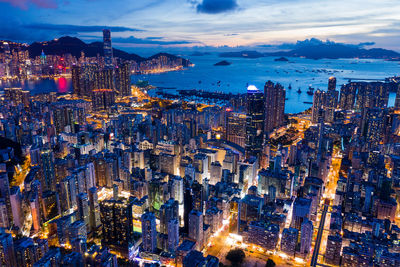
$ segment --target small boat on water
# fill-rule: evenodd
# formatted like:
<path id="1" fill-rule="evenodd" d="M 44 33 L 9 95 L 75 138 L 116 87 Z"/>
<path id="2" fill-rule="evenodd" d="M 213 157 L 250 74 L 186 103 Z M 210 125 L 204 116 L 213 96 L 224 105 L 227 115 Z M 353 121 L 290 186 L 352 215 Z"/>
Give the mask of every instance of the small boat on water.
<path id="1" fill-rule="evenodd" d="M 291 84 L 289 84 L 288 89 L 291 90 L 292 88 Z"/>
<path id="2" fill-rule="evenodd" d="M 297 91 L 298 94 L 302 93 L 300 86 Z"/>

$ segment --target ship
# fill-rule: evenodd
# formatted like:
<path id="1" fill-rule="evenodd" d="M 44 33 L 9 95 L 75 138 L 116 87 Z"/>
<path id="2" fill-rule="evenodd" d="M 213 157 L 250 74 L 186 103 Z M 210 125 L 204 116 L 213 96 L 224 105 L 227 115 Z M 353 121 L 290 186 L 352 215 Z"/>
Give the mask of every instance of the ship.
<path id="1" fill-rule="evenodd" d="M 291 90 L 292 88 L 291 84 L 289 84 L 288 89 Z"/>
<path id="2" fill-rule="evenodd" d="M 300 93 L 298 94 L 302 93 L 300 86 L 297 91 L 297 93 Z"/>

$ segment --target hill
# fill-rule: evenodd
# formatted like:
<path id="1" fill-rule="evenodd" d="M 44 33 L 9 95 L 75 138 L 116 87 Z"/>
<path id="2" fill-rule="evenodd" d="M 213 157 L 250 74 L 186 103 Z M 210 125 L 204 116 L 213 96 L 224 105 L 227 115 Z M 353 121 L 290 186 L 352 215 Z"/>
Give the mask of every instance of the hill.
<path id="1" fill-rule="evenodd" d="M 378 48 L 366 49 L 356 46 L 337 43 L 321 43 L 319 44 L 311 44 L 299 47 L 289 51 L 282 51 L 271 53 L 267 53 L 264 55 L 271 56 L 277 56 L 300 57 L 304 57 L 312 59 L 316 59 L 327 58 L 331 59 L 346 58 L 360 58 L 383 59 L 400 59 L 400 54 L 394 51 L 385 49 Z"/>
<path id="2" fill-rule="evenodd" d="M 82 50 L 87 57 L 95 57 L 99 54 L 100 56 L 104 56 L 103 43 L 101 42 L 93 42 L 88 44 L 79 39 L 79 38 L 67 36 L 60 38 L 49 41 L 41 42 L 35 42 L 28 46 L 28 50 L 31 58 L 32 57 L 40 56 L 42 51 L 47 55 L 59 55 L 70 54 L 76 57 L 80 57 Z M 166 53 L 159 53 L 148 58 L 145 58 L 133 53 L 128 53 L 124 51 L 119 49 L 113 48 L 113 56 L 126 60 L 132 60 L 138 62 L 142 62 L 147 60 L 151 60 L 157 58 L 161 56 L 165 56 L 172 60 L 180 59 L 180 57 Z M 182 63 L 183 67 L 187 67 L 191 64 L 189 60 L 182 58 Z"/>

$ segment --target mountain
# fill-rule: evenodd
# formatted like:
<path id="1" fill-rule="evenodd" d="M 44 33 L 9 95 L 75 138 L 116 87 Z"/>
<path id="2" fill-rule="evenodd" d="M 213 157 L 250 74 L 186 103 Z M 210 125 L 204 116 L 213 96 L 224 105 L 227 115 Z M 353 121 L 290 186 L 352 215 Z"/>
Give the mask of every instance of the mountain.
<path id="1" fill-rule="evenodd" d="M 57 55 L 70 54 L 76 57 L 80 57 L 82 50 L 87 57 L 96 57 L 98 53 L 100 56 L 104 56 L 103 43 L 101 42 L 93 42 L 88 44 L 79 39 L 79 38 L 67 36 L 58 39 L 53 40 L 44 42 L 35 42 L 28 46 L 28 50 L 31 58 L 32 57 L 40 56 L 42 51 L 47 55 Z M 119 49 L 113 48 L 113 56 L 126 60 L 132 60 L 137 62 L 141 62 L 164 56 L 168 57 L 171 60 L 182 59 L 182 66 L 187 68 L 192 63 L 188 60 L 166 53 L 159 53 L 148 58 L 144 58 L 136 54 L 132 53 L 128 53 L 124 51 Z"/>
<path id="2" fill-rule="evenodd" d="M 285 57 L 303 57 L 311 59 L 317 59 L 326 58 L 330 59 L 347 58 L 364 58 L 377 59 L 396 60 L 400 60 L 400 54 L 394 51 L 380 48 L 364 49 L 365 44 L 361 44 L 357 45 L 340 43 L 329 41 L 323 41 L 313 38 L 302 41 L 298 41 L 296 44 L 286 44 L 279 46 L 282 48 L 292 48 L 289 50 L 274 52 L 262 53 L 254 51 L 227 52 L 218 54 L 222 57 L 231 57 L 254 58 L 266 56 Z"/>
<path id="3" fill-rule="evenodd" d="M 304 57 L 312 59 L 316 59 L 327 58 L 331 59 L 346 58 L 358 58 L 389 59 L 391 60 L 396 59 L 400 59 L 400 54 L 394 51 L 378 48 L 366 49 L 353 45 L 349 45 L 337 43 L 322 43 L 318 44 L 311 44 L 299 47 L 289 51 L 282 51 L 264 54 L 267 56 L 277 56 L 300 57 Z"/>

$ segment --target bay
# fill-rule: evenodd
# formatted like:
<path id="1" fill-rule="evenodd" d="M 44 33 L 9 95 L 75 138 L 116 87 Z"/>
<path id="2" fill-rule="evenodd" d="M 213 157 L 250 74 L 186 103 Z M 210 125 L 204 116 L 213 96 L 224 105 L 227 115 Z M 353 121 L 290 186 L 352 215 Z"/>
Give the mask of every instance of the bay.
<path id="1" fill-rule="evenodd" d="M 266 81 L 280 82 L 286 89 L 286 96 L 285 113 L 295 113 L 303 111 L 312 105 L 303 102 L 312 102 L 313 96 L 309 96 L 306 92 L 310 86 L 316 89 L 326 90 L 329 77 L 333 76 L 337 77 L 337 89 L 340 90 L 340 85 L 346 83 L 349 78 L 353 80 L 362 79 L 382 79 L 399 74 L 400 66 L 398 62 L 373 59 L 324 59 L 316 60 L 301 58 L 288 58 L 289 62 L 274 61 L 275 57 L 263 57 L 254 59 L 244 58 L 220 58 L 216 52 L 201 56 L 195 56 L 188 54 L 179 54 L 183 57 L 187 58 L 196 65 L 184 70 L 154 74 L 132 75 L 132 84 L 140 80 L 144 80 L 157 87 L 165 87 L 168 92 L 193 89 L 236 93 L 245 93 L 247 85 L 253 84 L 262 91 Z M 64 78 L 17 82 L 0 82 L 0 89 L 11 86 L 20 87 L 30 90 L 32 94 L 55 92 L 64 93 L 72 91 L 71 79 Z M 214 66 L 214 64 L 222 60 L 227 60 L 232 65 L 224 66 Z M 395 94 L 391 93 L 389 99 L 389 106 L 393 106 Z M 301 88 L 302 93 L 297 93 L 298 88 Z M 292 89 L 287 89 L 290 84 Z"/>

